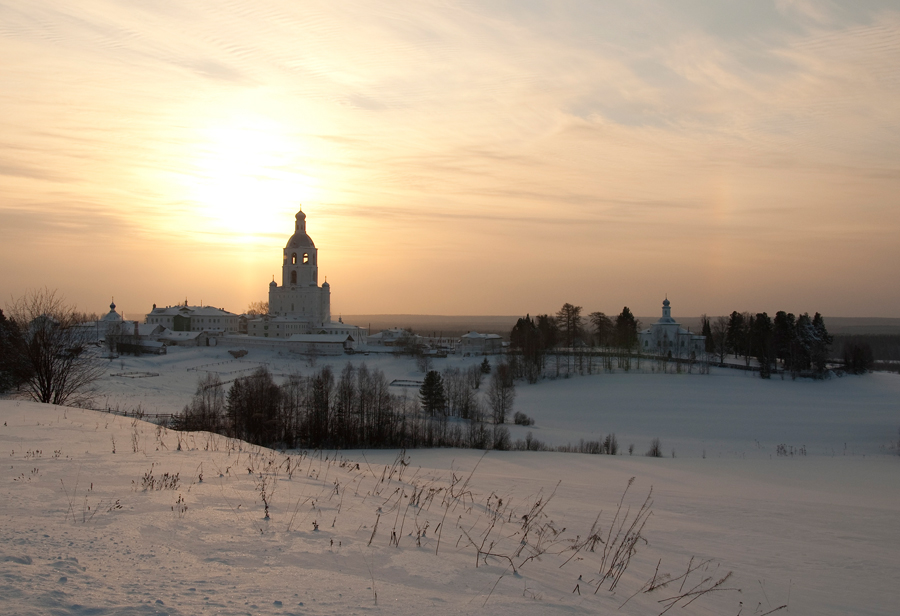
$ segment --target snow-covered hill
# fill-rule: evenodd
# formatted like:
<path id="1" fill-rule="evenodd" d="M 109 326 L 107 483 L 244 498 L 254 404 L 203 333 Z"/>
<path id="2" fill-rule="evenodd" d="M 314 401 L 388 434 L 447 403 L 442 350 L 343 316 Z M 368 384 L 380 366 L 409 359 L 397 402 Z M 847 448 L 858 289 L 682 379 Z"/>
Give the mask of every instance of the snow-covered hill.
<path id="1" fill-rule="evenodd" d="M 0 442 L 5 461 L 0 479 L 0 608 L 4 614 L 332 614 L 376 613 L 659 614 L 681 594 L 685 595 L 668 613 L 761 615 L 786 604 L 783 614 L 896 614 L 896 581 L 900 579 L 899 458 L 893 455 L 730 456 L 651 459 L 641 456 L 595 456 L 556 453 L 441 450 L 291 453 L 278 453 L 204 433 L 178 434 L 144 422 L 98 412 L 0 400 Z M 652 488 L 650 511 L 627 567 L 619 548 Z M 857 412 L 857 428 L 872 421 Z M 847 427 L 825 418 L 838 434 Z M 698 596 L 724 578 L 718 589 Z"/>

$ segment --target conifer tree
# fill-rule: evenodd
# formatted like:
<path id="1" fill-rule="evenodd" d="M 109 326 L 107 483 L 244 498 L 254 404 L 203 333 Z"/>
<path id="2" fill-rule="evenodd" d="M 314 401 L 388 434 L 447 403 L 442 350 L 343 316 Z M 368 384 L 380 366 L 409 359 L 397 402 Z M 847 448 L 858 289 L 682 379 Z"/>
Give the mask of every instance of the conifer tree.
<path id="1" fill-rule="evenodd" d="M 439 372 L 431 369 L 426 375 L 419 393 L 421 405 L 424 412 L 429 416 L 433 417 L 443 415 L 446 407 L 446 400 L 444 390 L 443 380 Z"/>
<path id="2" fill-rule="evenodd" d="M 756 358 L 760 367 L 760 377 L 766 379 L 770 378 L 771 374 L 771 364 L 774 359 L 773 346 L 773 324 L 767 313 L 763 312 L 756 315 L 752 322 L 751 339 L 751 345 L 752 353 Z"/>
<path id="3" fill-rule="evenodd" d="M 713 338 L 710 319 L 704 314 L 701 318 L 702 324 L 701 333 L 705 338 L 705 353 L 714 353 L 715 349 L 715 344 Z"/>
<path id="4" fill-rule="evenodd" d="M 627 306 L 625 306 L 620 314 L 617 316 L 615 324 L 615 333 L 616 345 L 620 348 L 626 350 L 630 350 L 636 347 L 638 342 L 637 333 L 639 324 Z"/>

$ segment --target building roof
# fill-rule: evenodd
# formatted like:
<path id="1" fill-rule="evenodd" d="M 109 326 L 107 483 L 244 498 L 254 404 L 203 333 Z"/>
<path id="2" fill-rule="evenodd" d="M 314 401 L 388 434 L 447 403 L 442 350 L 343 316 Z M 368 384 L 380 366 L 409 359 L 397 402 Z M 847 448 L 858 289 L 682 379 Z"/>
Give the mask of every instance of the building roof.
<path id="1" fill-rule="evenodd" d="M 248 319 L 248 324 L 253 323 L 261 323 L 261 322 L 273 324 L 286 323 L 311 323 L 315 321 L 310 316 L 302 315 L 280 315 L 276 316 L 266 315 L 262 315 L 252 319 Z"/>
<path id="2" fill-rule="evenodd" d="M 292 342 L 325 343 L 335 343 L 342 344 L 348 340 L 352 341 L 352 339 L 349 335 L 339 334 L 294 334 L 286 339 Z"/>
<path id="3" fill-rule="evenodd" d="M 206 333 L 197 331 L 189 332 L 185 332 L 181 331 L 177 332 L 168 330 L 159 333 L 159 339 L 170 340 L 193 340 Z"/>
<path id="4" fill-rule="evenodd" d="M 405 330 L 398 328 L 393 328 L 389 329 L 383 330 L 375 334 L 370 335 L 369 339 L 381 340 L 382 339 L 393 340 L 399 338 L 414 335 Z"/>
<path id="5" fill-rule="evenodd" d="M 116 306 L 113 300 L 110 305 L 110 310 L 101 320 L 105 322 L 120 322 L 124 319 L 116 311 Z"/>
<path id="6" fill-rule="evenodd" d="M 461 338 L 472 339 L 500 339 L 501 336 L 494 334 L 481 334 L 477 332 L 473 331 L 461 336 Z"/>
<path id="7" fill-rule="evenodd" d="M 186 316 L 237 317 L 238 315 L 216 307 L 208 306 L 190 306 L 180 305 L 178 306 L 159 307 L 154 309 L 148 314 L 154 316 L 174 316 L 179 315 Z"/>
<path id="8" fill-rule="evenodd" d="M 302 210 L 297 212 L 296 217 L 295 232 L 289 239 L 285 247 L 286 249 L 291 248 L 315 248 L 314 243 L 305 230 L 305 215 Z"/>

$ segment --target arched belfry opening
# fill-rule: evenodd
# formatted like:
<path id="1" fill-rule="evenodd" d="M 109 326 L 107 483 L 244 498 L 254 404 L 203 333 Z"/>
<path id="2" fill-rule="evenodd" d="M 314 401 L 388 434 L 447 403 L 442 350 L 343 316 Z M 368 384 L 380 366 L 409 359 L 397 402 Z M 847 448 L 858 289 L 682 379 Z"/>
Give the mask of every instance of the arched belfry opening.
<path id="1" fill-rule="evenodd" d="M 292 265 L 296 265 L 297 261 L 297 253 L 295 252 L 296 253 L 292 253 L 291 259 L 291 263 Z"/>
<path id="2" fill-rule="evenodd" d="M 297 273 L 295 270 L 290 272 L 290 283 L 295 285 L 296 283 L 297 285 Z"/>

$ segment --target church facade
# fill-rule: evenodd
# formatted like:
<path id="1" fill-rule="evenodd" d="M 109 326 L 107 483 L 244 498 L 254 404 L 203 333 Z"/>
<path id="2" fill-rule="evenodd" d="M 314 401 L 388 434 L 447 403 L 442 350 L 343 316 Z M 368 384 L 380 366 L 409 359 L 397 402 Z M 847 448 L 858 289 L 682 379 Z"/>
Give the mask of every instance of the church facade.
<path id="1" fill-rule="evenodd" d="M 318 285 L 318 250 L 307 232 L 305 213 L 301 210 L 296 213 L 294 233 L 288 240 L 283 250 L 281 281 L 280 285 L 273 279 L 269 286 L 269 314 L 247 321 L 247 334 L 252 337 L 282 339 L 313 344 L 312 336 L 316 337 L 316 344 L 320 344 L 322 336 L 340 338 L 342 344 L 354 347 L 364 339 L 367 333 L 364 329 L 343 323 L 340 318 L 337 323 L 331 321 L 331 290 L 327 280 Z"/>
<path id="2" fill-rule="evenodd" d="M 689 357 L 693 355 L 698 358 L 705 351 L 705 336 L 696 335 L 680 326 L 671 315 L 670 301 L 666 298 L 663 303 L 662 316 L 658 321 L 638 334 L 641 353 L 654 354 L 672 357 Z"/>
<path id="3" fill-rule="evenodd" d="M 318 251 L 306 230 L 306 215 L 300 210 L 295 217 L 295 230 L 283 249 L 282 282 L 280 286 L 273 280 L 269 286 L 269 314 L 273 316 L 293 317 L 294 321 L 308 322 L 309 330 L 331 322 L 330 301 L 330 285 L 325 281 L 320 287 L 318 283 Z M 297 331 L 296 333 L 309 333 Z"/>

